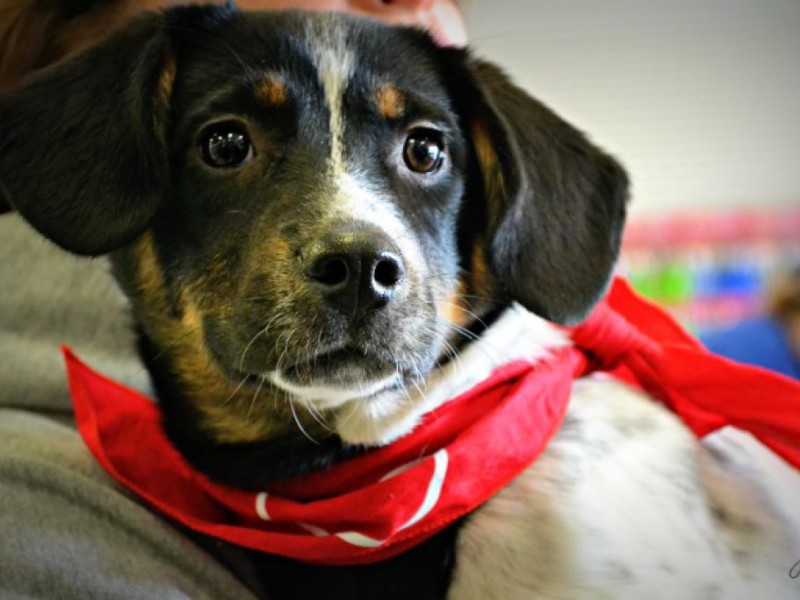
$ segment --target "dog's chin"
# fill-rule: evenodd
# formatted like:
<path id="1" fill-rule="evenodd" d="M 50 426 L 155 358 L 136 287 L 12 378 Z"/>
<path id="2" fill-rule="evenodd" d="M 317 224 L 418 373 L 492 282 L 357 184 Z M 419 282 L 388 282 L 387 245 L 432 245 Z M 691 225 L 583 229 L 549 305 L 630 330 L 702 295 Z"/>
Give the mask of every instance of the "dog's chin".
<path id="1" fill-rule="evenodd" d="M 325 411 L 335 409 L 349 402 L 357 400 L 367 400 L 375 396 L 397 388 L 402 384 L 402 377 L 396 365 L 387 363 L 361 351 L 349 348 L 342 348 L 320 354 L 307 361 L 299 362 L 270 372 L 267 377 L 274 386 L 291 395 L 293 399 L 316 410 Z"/>
<path id="2" fill-rule="evenodd" d="M 347 378 L 339 375 L 332 381 L 325 377 L 302 377 L 303 384 L 289 378 L 296 373 L 293 368 L 285 372 L 275 371 L 268 376 L 271 383 L 291 396 L 293 402 L 307 409 L 313 414 L 322 414 L 330 430 L 337 435 L 345 445 L 373 447 L 388 444 L 405 435 L 414 427 L 420 416 L 399 372 L 387 372 L 386 376 L 367 378 L 352 377 L 353 383 L 345 384 Z"/>
<path id="3" fill-rule="evenodd" d="M 385 445 L 406 434 L 418 420 L 419 415 L 414 411 L 404 410 L 415 406 L 410 397 L 404 376 L 395 364 L 388 364 L 370 355 L 347 349 L 323 354 L 309 361 L 271 372 L 267 378 L 273 385 L 290 395 L 293 401 L 315 413 L 324 415 L 333 432 L 347 445 L 376 446 Z"/>
<path id="4" fill-rule="evenodd" d="M 380 378 L 362 380 L 358 383 L 349 384 L 324 378 L 311 379 L 301 383 L 295 380 L 287 373 L 279 371 L 274 371 L 268 375 L 269 381 L 276 387 L 287 393 L 302 405 L 321 411 L 333 410 L 353 401 L 368 401 L 373 398 L 399 388 L 401 384 L 401 377 L 395 372 Z"/>

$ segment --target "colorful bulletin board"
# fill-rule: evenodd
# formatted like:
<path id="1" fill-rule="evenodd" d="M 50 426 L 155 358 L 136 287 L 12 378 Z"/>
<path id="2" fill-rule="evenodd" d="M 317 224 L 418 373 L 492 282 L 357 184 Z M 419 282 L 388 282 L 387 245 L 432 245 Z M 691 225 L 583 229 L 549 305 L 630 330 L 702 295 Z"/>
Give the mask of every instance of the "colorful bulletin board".
<path id="1" fill-rule="evenodd" d="M 764 293 L 773 274 L 800 260 L 800 208 L 767 211 L 749 210 L 711 214 L 683 214 L 657 219 L 637 219 L 629 224 L 624 238 L 621 269 L 641 293 L 666 305 L 682 323 L 699 335 L 725 326 L 762 312 Z"/>

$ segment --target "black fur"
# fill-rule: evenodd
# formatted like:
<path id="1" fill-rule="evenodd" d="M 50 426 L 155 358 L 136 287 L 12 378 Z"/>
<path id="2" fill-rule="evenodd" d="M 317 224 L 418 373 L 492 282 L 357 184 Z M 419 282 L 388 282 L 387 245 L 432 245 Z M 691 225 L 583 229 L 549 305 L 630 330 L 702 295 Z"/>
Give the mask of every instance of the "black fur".
<path id="1" fill-rule="evenodd" d="M 42 71 L 27 84 L 0 97 L 0 180 L 10 203 L 39 231 L 67 250 L 81 254 L 97 255 L 106 253 L 128 242 L 147 227 L 160 202 L 167 184 L 166 146 L 163 139 L 159 139 L 155 121 L 165 117 L 156 113 L 155 89 L 161 73 L 166 50 L 166 40 L 161 17 L 148 15 L 117 36 L 58 67 Z"/>
<path id="2" fill-rule="evenodd" d="M 446 597 L 456 559 L 455 552 L 456 538 L 462 522 L 458 521 L 424 542 L 397 557 L 375 564 L 339 567 L 308 565 L 279 557 L 261 555 L 255 561 L 259 571 L 266 574 L 264 582 L 270 598 L 277 600 L 303 600 L 339 598 L 350 600 L 438 600 Z"/>

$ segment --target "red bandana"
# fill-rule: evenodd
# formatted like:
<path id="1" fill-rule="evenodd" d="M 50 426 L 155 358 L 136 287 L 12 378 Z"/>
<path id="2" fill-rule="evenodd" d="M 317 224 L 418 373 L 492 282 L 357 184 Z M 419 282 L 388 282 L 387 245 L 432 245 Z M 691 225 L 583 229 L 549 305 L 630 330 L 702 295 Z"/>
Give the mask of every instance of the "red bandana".
<path id="1" fill-rule="evenodd" d="M 638 297 L 619 279 L 586 323 L 570 330 L 575 347 L 564 348 L 543 362 L 516 361 L 495 370 L 491 377 L 429 414 L 410 434 L 389 445 L 369 451 L 322 472 L 275 485 L 256 493 L 219 486 L 192 469 L 163 435 L 157 405 L 144 396 L 94 372 L 65 349 L 69 380 L 79 430 L 90 450 L 110 475 L 159 511 L 193 530 L 249 548 L 314 563 L 339 565 L 369 563 L 392 557 L 419 543 L 488 500 L 536 459 L 560 426 L 566 410 L 573 379 L 594 370 L 606 370 L 647 390 L 679 415 L 699 437 L 728 424 L 750 432 L 794 466 L 800 468 L 800 385 L 788 378 L 710 355 L 659 308 Z"/>

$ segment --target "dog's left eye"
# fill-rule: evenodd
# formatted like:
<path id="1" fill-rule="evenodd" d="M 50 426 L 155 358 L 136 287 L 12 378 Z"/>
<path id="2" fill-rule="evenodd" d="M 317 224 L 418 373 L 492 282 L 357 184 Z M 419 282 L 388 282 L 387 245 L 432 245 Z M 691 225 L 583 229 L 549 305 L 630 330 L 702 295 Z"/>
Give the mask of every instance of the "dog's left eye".
<path id="1" fill-rule="evenodd" d="M 251 160 L 253 156 L 253 146 L 245 131 L 240 126 L 233 124 L 224 124 L 210 129 L 202 137 L 200 147 L 203 161 L 208 165 L 215 168 L 233 168 L 241 166 Z"/>
<path id="2" fill-rule="evenodd" d="M 428 174 L 434 173 L 440 169 L 444 160 L 444 144 L 440 132 L 425 128 L 419 128 L 411 131 L 406 139 L 403 152 L 403 156 L 405 163 L 409 169 L 417 173 Z"/>

